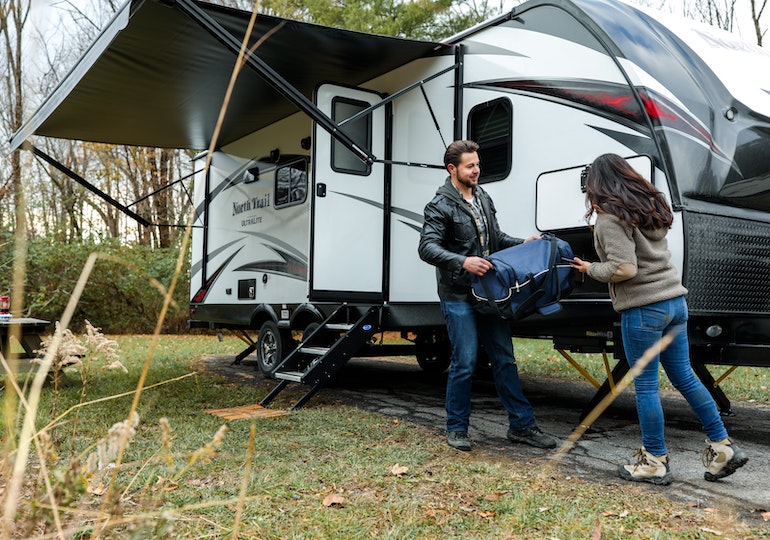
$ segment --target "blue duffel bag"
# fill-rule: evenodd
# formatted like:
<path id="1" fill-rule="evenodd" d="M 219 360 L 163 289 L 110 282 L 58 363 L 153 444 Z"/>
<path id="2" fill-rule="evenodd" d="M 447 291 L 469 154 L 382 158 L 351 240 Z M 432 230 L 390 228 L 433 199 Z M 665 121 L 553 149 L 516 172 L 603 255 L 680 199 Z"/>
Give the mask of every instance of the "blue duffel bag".
<path id="1" fill-rule="evenodd" d="M 546 315 L 558 312 L 561 308 L 559 301 L 571 293 L 574 285 L 573 270 L 566 261 L 573 259 L 573 253 L 569 243 L 552 235 L 544 235 L 539 239 L 530 241 L 492 253 L 487 259 L 494 265 L 484 276 L 473 276 L 471 290 L 475 303 L 475 309 L 483 314 L 498 315 L 506 319 L 519 320 L 535 313 Z"/>

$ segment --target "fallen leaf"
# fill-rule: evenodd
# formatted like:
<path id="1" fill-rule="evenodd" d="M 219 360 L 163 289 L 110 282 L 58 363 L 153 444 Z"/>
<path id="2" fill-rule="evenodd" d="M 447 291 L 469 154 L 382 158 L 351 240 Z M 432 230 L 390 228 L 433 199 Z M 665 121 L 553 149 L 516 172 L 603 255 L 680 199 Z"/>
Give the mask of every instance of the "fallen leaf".
<path id="1" fill-rule="evenodd" d="M 601 524 L 599 520 L 597 520 L 593 529 L 591 536 L 591 540 L 600 540 L 601 538 Z"/>
<path id="2" fill-rule="evenodd" d="M 508 491 L 504 491 L 500 492 L 497 492 L 489 494 L 485 496 L 485 500 L 489 501 L 494 502 L 498 501 L 502 496 L 507 494 L 510 492 Z"/>
<path id="3" fill-rule="evenodd" d="M 622 517 L 627 517 L 629 514 L 630 513 L 626 510 L 625 510 L 619 514 L 619 517 L 624 518 Z"/>
<path id="4" fill-rule="evenodd" d="M 491 518 L 495 517 L 496 513 L 495 511 L 482 511 L 478 512 L 478 515 L 483 518 Z"/>
<path id="5" fill-rule="evenodd" d="M 94 495 L 99 496 L 103 495 L 106 491 L 106 486 L 102 483 L 101 483 L 96 486 L 94 486 L 88 485 L 87 490 L 88 493 Z"/>
<path id="6" fill-rule="evenodd" d="M 770 519 L 770 511 L 763 511 L 765 512 L 761 512 L 760 516 L 761 515 L 764 521 L 769 521 Z"/>
<path id="7" fill-rule="evenodd" d="M 394 419 L 393 422 L 394 425 L 400 425 L 400 423 L 401 423 L 399 419 Z"/>
<path id="8" fill-rule="evenodd" d="M 608 510 L 606 511 L 605 511 L 601 514 L 605 517 L 614 516 L 615 514 L 615 512 Z"/>
<path id="9" fill-rule="evenodd" d="M 170 479 L 162 477 L 163 476 L 158 476 L 158 479 L 152 489 L 166 491 L 172 491 L 177 489 L 178 485 L 176 482 Z"/>
<path id="10" fill-rule="evenodd" d="M 345 498 L 338 494 L 328 494 L 323 501 L 323 505 L 327 507 L 336 506 L 344 506 Z"/>
<path id="11" fill-rule="evenodd" d="M 718 513 L 718 509 L 710 507 L 707 507 L 703 508 L 704 513 L 705 512 L 714 513 Z"/>
<path id="12" fill-rule="evenodd" d="M 701 527 L 700 530 L 713 534 L 717 536 L 721 536 L 723 534 L 722 531 L 717 530 L 705 527 Z"/>
<path id="13" fill-rule="evenodd" d="M 549 508 L 547 507 L 539 507 L 538 510 L 540 513 L 545 512 L 549 510 Z"/>
<path id="14" fill-rule="evenodd" d="M 390 471 L 394 476 L 400 477 L 406 473 L 410 469 L 406 466 L 402 466 L 397 463 L 397 464 L 392 467 Z"/>

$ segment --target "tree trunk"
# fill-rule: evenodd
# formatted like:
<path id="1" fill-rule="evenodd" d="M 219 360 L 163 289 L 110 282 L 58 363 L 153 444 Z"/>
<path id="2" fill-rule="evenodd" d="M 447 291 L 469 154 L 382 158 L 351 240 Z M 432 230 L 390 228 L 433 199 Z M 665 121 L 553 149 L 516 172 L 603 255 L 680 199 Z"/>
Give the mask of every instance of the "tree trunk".
<path id="1" fill-rule="evenodd" d="M 752 19 L 755 31 L 757 43 L 760 47 L 763 45 L 763 38 L 765 31 L 761 28 L 760 24 L 760 20 L 766 6 L 768 0 L 763 0 L 760 6 L 757 6 L 757 0 L 750 0 L 751 12 Z"/>

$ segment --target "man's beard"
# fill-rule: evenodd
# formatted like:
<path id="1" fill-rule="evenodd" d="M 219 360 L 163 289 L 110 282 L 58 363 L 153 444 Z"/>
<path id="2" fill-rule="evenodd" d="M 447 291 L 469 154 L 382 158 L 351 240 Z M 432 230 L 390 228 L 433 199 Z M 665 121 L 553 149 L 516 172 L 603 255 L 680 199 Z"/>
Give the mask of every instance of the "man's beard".
<path id="1" fill-rule="evenodd" d="M 476 182 L 470 181 L 470 177 L 462 177 L 458 176 L 458 181 L 463 185 L 467 187 L 472 189 L 473 188 L 477 185 L 478 177 L 475 177 Z"/>

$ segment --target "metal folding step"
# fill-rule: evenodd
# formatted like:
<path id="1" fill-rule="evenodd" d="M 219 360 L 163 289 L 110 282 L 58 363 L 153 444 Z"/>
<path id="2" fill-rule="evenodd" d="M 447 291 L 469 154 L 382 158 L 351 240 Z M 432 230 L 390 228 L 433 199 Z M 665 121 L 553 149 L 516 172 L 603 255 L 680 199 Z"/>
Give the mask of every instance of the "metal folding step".
<path id="1" fill-rule="evenodd" d="M 289 383 L 299 383 L 310 387 L 308 391 L 296 402 L 291 406 L 289 411 L 301 407 L 325 384 L 330 381 L 349 359 L 358 353 L 379 329 L 381 324 L 381 306 L 352 306 L 344 303 L 326 319 L 291 352 L 279 365 L 273 375 L 279 382 L 259 404 L 266 407 Z"/>

